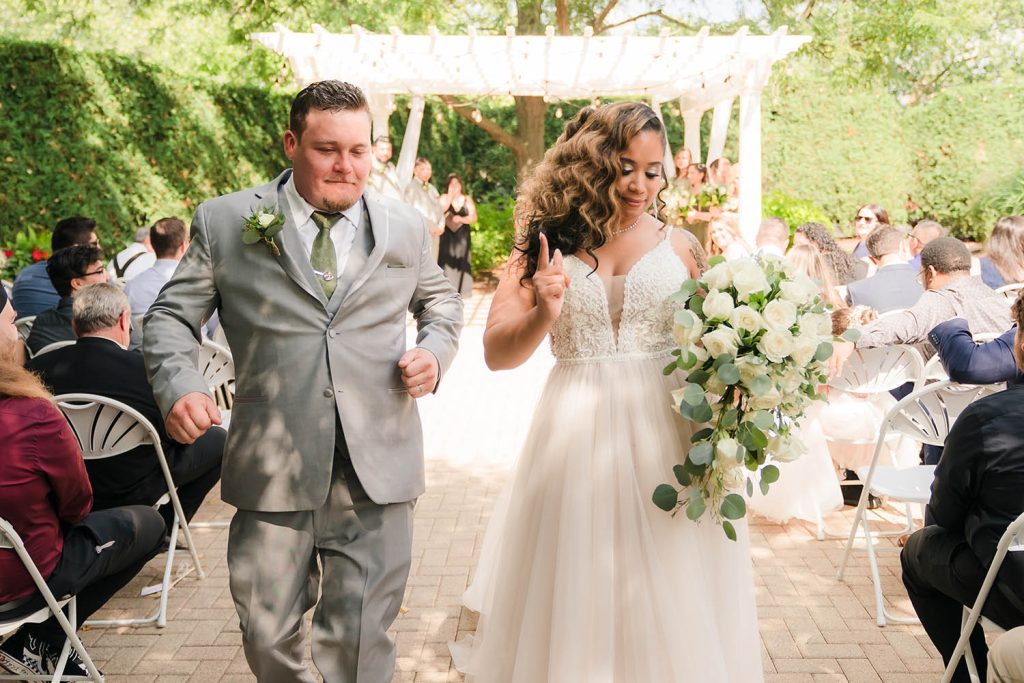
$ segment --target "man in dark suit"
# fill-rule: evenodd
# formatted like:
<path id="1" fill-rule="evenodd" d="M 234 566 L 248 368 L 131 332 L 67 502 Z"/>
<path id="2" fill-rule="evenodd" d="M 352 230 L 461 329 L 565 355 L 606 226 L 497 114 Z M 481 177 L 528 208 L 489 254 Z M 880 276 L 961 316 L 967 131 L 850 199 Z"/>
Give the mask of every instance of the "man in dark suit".
<path id="1" fill-rule="evenodd" d="M 977 400 L 962 413 L 949 432 L 936 472 L 926 516 L 933 523 L 909 536 L 901 555 L 903 580 L 919 619 L 947 664 L 959 636 L 963 606 L 973 604 L 1005 528 L 1024 511 L 1024 435 L 1019 427 L 1024 421 L 1024 384 L 1014 379 L 1005 391 Z M 1006 630 L 1024 624 L 1024 556 L 1020 553 L 1007 553 L 982 613 Z M 1024 298 L 1019 298 L 1012 308 L 1017 324 L 1014 354 L 1018 367 L 1024 369 Z M 985 682 L 986 648 L 984 633 L 979 625 L 972 634 L 970 643 L 981 678 Z M 962 660 L 952 681 L 966 683 L 970 680 Z"/>
<path id="2" fill-rule="evenodd" d="M 979 344 L 975 342 L 967 321 L 962 318 L 953 318 L 934 327 L 928 337 L 935 348 L 945 370 L 952 381 L 968 384 L 990 384 L 1010 381 L 1019 377 L 1021 372 L 1016 363 L 1013 350 L 1018 328 L 1013 326 L 999 337 L 986 343 Z"/>
<path id="3" fill-rule="evenodd" d="M 847 301 L 852 305 L 864 305 L 883 313 L 890 310 L 909 308 L 915 304 L 923 293 L 923 287 L 917 280 L 917 273 L 905 260 L 900 253 L 900 245 L 902 237 L 898 230 L 888 225 L 881 225 L 873 230 L 865 239 L 869 258 L 878 266 L 877 272 L 872 276 L 862 280 L 852 282 L 847 285 Z"/>
<path id="4" fill-rule="evenodd" d="M 125 294 L 115 285 L 103 283 L 85 287 L 78 292 L 73 303 L 72 324 L 78 337 L 76 344 L 41 355 L 29 362 L 28 369 L 38 373 L 54 394 L 73 393 L 92 393 L 120 401 L 137 410 L 153 424 L 159 434 L 186 518 L 190 519 L 219 479 L 226 432 L 217 427 L 190 445 L 176 443 L 168 437 L 147 376 L 142 355 L 127 350 L 130 334 L 130 308 Z M 152 446 L 141 446 L 122 455 L 86 462 L 97 509 L 131 504 L 152 505 L 166 492 L 165 481 Z M 169 527 L 173 516 L 171 506 L 165 506 L 160 509 Z"/>
<path id="5" fill-rule="evenodd" d="M 40 313 L 36 317 L 26 343 L 33 354 L 48 345 L 57 342 L 74 340 L 75 336 L 71 326 L 72 302 L 76 291 L 90 284 L 107 281 L 108 277 L 104 269 L 102 253 L 98 247 L 87 245 L 76 245 L 58 251 L 51 255 L 46 268 L 49 278 L 60 297 L 56 306 Z"/>

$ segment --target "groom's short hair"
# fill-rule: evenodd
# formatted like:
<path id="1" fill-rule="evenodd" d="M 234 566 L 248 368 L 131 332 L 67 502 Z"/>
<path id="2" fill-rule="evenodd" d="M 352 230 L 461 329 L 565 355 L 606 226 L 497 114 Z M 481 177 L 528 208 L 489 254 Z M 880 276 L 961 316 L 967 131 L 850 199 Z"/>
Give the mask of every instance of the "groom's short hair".
<path id="1" fill-rule="evenodd" d="M 326 80 L 312 83 L 300 91 L 293 100 L 290 112 L 289 128 L 296 138 L 300 138 L 305 127 L 305 119 L 310 110 L 341 111 L 366 111 L 369 116 L 369 107 L 363 91 L 355 85 L 337 80 Z"/>

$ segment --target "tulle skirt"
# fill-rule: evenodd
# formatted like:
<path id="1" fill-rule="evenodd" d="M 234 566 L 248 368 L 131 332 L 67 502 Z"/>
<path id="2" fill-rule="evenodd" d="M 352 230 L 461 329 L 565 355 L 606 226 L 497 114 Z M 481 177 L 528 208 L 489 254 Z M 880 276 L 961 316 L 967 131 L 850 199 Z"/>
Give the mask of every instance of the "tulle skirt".
<path id="1" fill-rule="evenodd" d="M 634 683 L 653 681 L 677 683 L 756 683 L 763 680 L 747 526 L 737 523 L 738 541 L 730 541 L 710 519 L 695 524 L 681 514 L 674 518 L 654 506 L 650 498 L 656 485 L 672 481 L 672 466 L 680 462 L 694 427 L 671 410 L 669 391 L 679 386 L 679 377 L 664 378 L 661 371 L 669 358 L 559 364 L 553 369 L 537 407 L 514 477 L 497 504 L 487 531 L 474 581 L 465 597 L 467 606 L 481 613 L 476 638 L 451 645 L 456 665 L 474 683 Z"/>
<path id="2" fill-rule="evenodd" d="M 807 410 L 794 434 L 804 445 L 805 453 L 793 462 L 774 462 L 780 471 L 780 479 L 770 487 L 768 494 L 764 496 L 756 487 L 753 498 L 748 501 L 749 508 L 758 514 L 775 521 L 784 523 L 793 517 L 814 522 L 823 514 L 843 507 L 843 498 L 839 481 L 822 428 L 821 419 L 823 403 L 813 403 Z"/>

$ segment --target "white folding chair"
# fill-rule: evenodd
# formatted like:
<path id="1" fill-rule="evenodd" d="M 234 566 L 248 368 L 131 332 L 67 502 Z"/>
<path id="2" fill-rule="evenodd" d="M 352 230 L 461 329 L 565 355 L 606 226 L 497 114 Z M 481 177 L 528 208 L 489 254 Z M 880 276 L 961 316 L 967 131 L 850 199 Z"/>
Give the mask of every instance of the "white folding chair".
<path id="1" fill-rule="evenodd" d="M 1006 528 L 1000 539 L 997 549 L 972 608 L 964 607 L 964 617 L 960 636 L 944 673 L 941 683 L 950 682 L 961 657 L 965 657 L 969 674 L 974 682 L 980 680 L 970 644 L 970 636 L 981 617 L 981 612 L 1007 553 L 1024 551 L 1024 512 Z M 986 619 L 982 621 L 988 629 L 997 632 L 1003 631 L 1000 627 Z"/>
<path id="2" fill-rule="evenodd" d="M 76 597 L 72 597 L 58 601 L 49 588 L 18 534 L 7 520 L 0 518 L 0 548 L 13 550 L 31 577 L 37 589 L 47 605 L 30 614 L 16 618 L 4 618 L 0 615 L 0 638 L 17 630 L 28 623 L 40 623 L 47 620 L 52 615 L 58 622 L 67 636 L 57 663 L 55 674 L 28 676 L 21 674 L 12 675 L 0 674 L 0 681 L 45 681 L 90 680 L 96 683 L 103 683 L 104 677 L 100 674 L 77 634 L 74 625 L 76 621 Z M 63 674 L 72 647 L 76 651 L 89 675 L 87 679 Z M 62 610 L 66 605 L 68 610 L 67 616 Z"/>
<path id="3" fill-rule="evenodd" d="M 922 375 L 924 364 L 921 356 L 916 348 L 906 345 L 894 345 L 884 347 L 856 349 L 844 364 L 842 373 L 830 380 L 829 386 L 832 390 L 865 396 L 886 393 L 909 382 L 916 383 Z M 857 439 L 837 439 L 826 436 L 826 442 L 852 445 L 866 445 L 875 443 L 877 434 L 867 434 Z M 825 528 L 819 511 L 817 523 L 818 541 L 827 537 L 845 537 L 847 532 L 835 533 Z M 856 485 L 862 482 L 850 481 L 840 485 Z M 902 312 L 898 310 L 889 313 Z"/>
<path id="4" fill-rule="evenodd" d="M 1024 289 L 1024 283 L 1012 283 L 998 287 L 995 291 L 1001 294 L 1007 299 L 1008 303 L 1012 303 L 1016 300 L 1021 289 Z"/>
<path id="5" fill-rule="evenodd" d="M 158 432 L 144 416 L 129 406 L 115 400 L 92 394 L 74 393 L 55 396 L 54 401 L 69 423 L 85 459 L 101 459 L 122 454 L 141 445 L 151 445 L 154 449 L 169 491 L 153 507 L 171 502 L 174 512 L 172 527 L 169 531 L 170 542 L 161 585 L 159 607 L 152 616 L 140 619 L 104 620 L 89 621 L 89 625 L 141 625 L 155 622 L 160 628 L 166 625 L 167 601 L 179 527 L 183 534 L 197 575 L 201 580 L 204 575 L 193 540 L 179 501 L 174 482 L 163 451 Z"/>
<path id="6" fill-rule="evenodd" d="M 917 618 L 894 617 L 887 612 L 884 605 L 872 531 L 866 508 L 869 494 L 886 498 L 890 501 L 924 505 L 929 501 L 935 465 L 920 465 L 903 468 L 880 466 L 878 462 L 886 434 L 891 431 L 901 433 L 923 443 L 934 445 L 943 445 L 948 432 L 962 411 L 976 399 L 1002 390 L 1005 385 L 962 385 L 948 381 L 935 383 L 915 391 L 897 403 L 885 416 L 869 467 L 856 470 L 864 485 L 837 575 L 838 580 L 842 580 L 858 529 L 862 526 L 874 589 L 876 606 L 876 623 L 884 627 L 887 619 L 901 623 L 917 623 Z"/>
<path id="7" fill-rule="evenodd" d="M 46 353 L 68 346 L 76 344 L 76 340 L 65 340 L 61 341 L 53 342 L 42 347 L 31 356 L 34 358 Z"/>
<path id="8" fill-rule="evenodd" d="M 36 316 L 26 316 L 15 319 L 15 326 L 21 339 L 27 341 Z"/>
<path id="9" fill-rule="evenodd" d="M 230 350 L 226 347 L 204 338 L 199 350 L 198 367 L 211 390 L 219 407 L 225 410 L 230 410 L 232 405 L 235 371 L 233 360 Z"/>

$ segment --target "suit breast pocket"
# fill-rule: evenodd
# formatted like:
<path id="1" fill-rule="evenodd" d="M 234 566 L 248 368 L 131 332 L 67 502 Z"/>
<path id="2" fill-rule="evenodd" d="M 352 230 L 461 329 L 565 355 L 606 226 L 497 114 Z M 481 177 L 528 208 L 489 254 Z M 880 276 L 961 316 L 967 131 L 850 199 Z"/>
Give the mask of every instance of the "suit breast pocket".
<path id="1" fill-rule="evenodd" d="M 389 265 L 385 267 L 385 276 L 388 278 L 407 278 L 414 277 L 417 269 L 407 266 L 403 266 Z"/>

